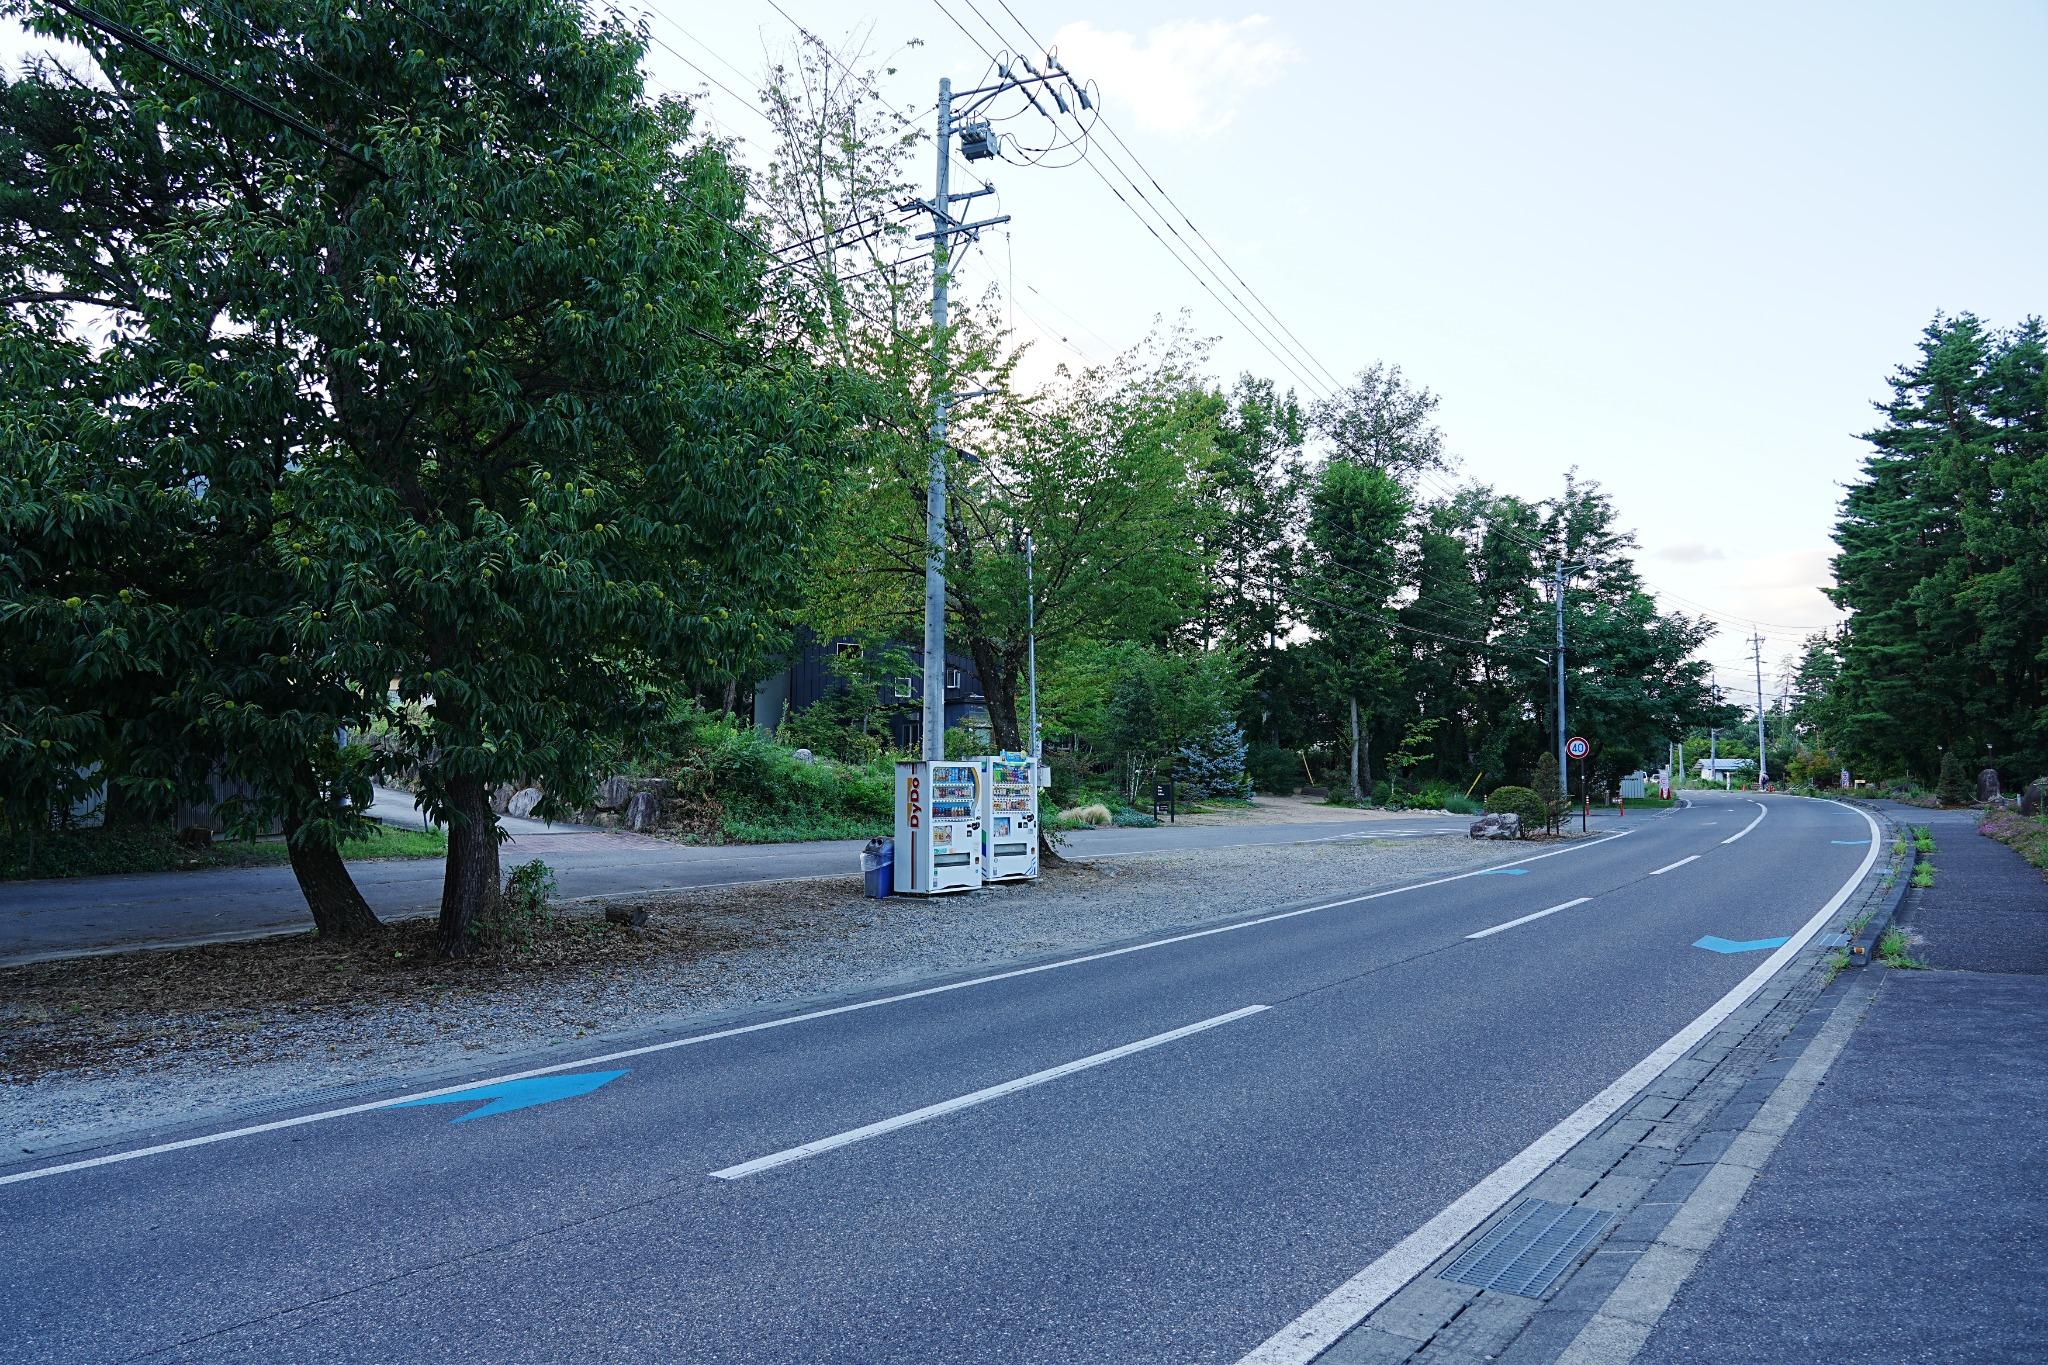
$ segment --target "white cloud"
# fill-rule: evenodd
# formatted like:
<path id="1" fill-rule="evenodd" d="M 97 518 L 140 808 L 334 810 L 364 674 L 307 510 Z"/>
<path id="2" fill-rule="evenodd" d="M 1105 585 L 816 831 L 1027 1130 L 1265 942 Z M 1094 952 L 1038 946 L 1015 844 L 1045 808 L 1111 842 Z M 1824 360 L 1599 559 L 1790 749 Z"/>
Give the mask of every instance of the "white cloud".
<path id="1" fill-rule="evenodd" d="M 1681 563 L 1693 563 L 1726 558 L 1725 552 L 1719 547 L 1696 543 L 1681 543 L 1663 547 L 1656 551 L 1659 557 Z"/>
<path id="2" fill-rule="evenodd" d="M 1180 20 L 1152 27 L 1145 35 L 1099 29 L 1086 20 L 1062 26 L 1053 39 L 1062 63 L 1079 78 L 1095 82 L 1107 107 L 1156 132 L 1205 136 L 1221 130 L 1233 120 L 1246 94 L 1274 84 L 1300 54 L 1291 44 L 1266 34 L 1270 21 L 1260 14 L 1236 20 Z"/>

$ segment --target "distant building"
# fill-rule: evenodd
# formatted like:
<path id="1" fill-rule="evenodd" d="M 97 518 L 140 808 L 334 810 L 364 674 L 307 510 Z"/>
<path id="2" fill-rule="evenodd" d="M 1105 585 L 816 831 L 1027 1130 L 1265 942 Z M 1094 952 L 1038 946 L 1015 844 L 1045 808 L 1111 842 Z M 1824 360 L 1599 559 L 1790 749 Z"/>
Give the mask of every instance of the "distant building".
<path id="1" fill-rule="evenodd" d="M 1706 781 L 1725 775 L 1738 775 L 1749 772 L 1755 767 L 1755 760 L 1743 758 L 1715 758 L 1698 760 L 1697 767 L 1699 780 Z"/>
<path id="2" fill-rule="evenodd" d="M 821 641 L 806 633 L 800 638 L 787 667 L 764 678 L 754 689 L 754 724 L 771 734 L 785 714 L 796 715 L 831 694 L 843 691 L 850 683 L 830 668 L 830 661 L 841 652 L 863 649 L 862 643 L 848 636 Z M 915 752 L 922 744 L 922 650 L 918 645 L 901 645 L 907 657 L 907 674 L 883 681 L 884 701 L 898 704 L 889 721 L 893 748 Z M 946 694 L 945 715 L 948 728 L 988 729 L 988 712 L 980 678 L 970 656 L 948 652 L 945 679 Z"/>

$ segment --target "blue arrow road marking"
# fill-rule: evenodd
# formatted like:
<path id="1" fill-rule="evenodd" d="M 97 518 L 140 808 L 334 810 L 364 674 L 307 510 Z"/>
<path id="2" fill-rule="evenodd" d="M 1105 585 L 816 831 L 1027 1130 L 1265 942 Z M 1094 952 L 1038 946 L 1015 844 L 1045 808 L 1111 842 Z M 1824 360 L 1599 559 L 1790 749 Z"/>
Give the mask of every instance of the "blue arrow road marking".
<path id="1" fill-rule="evenodd" d="M 1476 875 L 1505 875 L 1518 876 L 1527 874 L 1527 869 L 1521 868 L 1509 868 L 1507 869 L 1488 869 L 1481 872 Z"/>
<path id="2" fill-rule="evenodd" d="M 1716 936 L 1708 935 L 1697 940 L 1692 946 L 1724 954 L 1731 954 L 1774 949 L 1782 946 L 1789 941 L 1789 937 L 1781 937 L 1742 941 L 1732 941 Z"/>
<path id="3" fill-rule="evenodd" d="M 1867 845 L 1870 841 L 1867 839 L 1845 840 L 1837 839 L 1830 842 L 1835 845 Z"/>
<path id="4" fill-rule="evenodd" d="M 457 1123 L 587 1094 L 625 1074 L 625 1070 L 544 1076 L 487 1084 L 456 1092 L 397 1103 L 386 1108 L 485 1102 L 483 1106 L 450 1120 Z"/>

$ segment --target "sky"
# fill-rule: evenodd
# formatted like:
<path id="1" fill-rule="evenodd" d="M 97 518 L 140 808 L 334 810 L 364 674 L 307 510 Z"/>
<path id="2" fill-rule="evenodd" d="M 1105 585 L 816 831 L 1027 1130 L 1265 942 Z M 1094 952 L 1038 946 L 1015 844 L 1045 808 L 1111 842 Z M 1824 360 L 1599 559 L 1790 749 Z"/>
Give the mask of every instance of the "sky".
<path id="1" fill-rule="evenodd" d="M 1762 631 L 1769 690 L 1803 634 L 1839 619 L 1822 594 L 1840 489 L 1855 476 L 1885 378 L 1939 309 L 2007 324 L 2048 309 L 2047 2 L 1739 4 L 1293 3 L 1000 0 L 620 0 L 650 18 L 650 77 L 665 89 L 703 91 L 705 112 L 730 134 L 764 148 L 768 128 L 745 100 L 769 59 L 787 59 L 800 22 L 856 64 L 894 66 L 883 93 L 906 112 L 927 109 L 942 75 L 969 86 L 989 69 L 987 50 L 1058 48 L 1065 65 L 1099 91 L 1104 119 L 1307 354 L 1287 369 L 1201 288 L 1086 166 L 988 168 L 1010 222 L 962 267 L 962 289 L 1002 284 L 1043 360 L 1102 360 L 1184 309 L 1215 345 L 1219 378 L 1250 369 L 1314 395 L 1382 360 L 1441 397 L 1438 418 L 1463 475 L 1532 499 L 1558 491 L 1569 468 L 1605 486 L 1640 540 L 1638 567 L 1669 609 L 1712 612 L 1722 631 L 1705 649 L 1726 682 L 1748 675 L 1748 634 Z"/>

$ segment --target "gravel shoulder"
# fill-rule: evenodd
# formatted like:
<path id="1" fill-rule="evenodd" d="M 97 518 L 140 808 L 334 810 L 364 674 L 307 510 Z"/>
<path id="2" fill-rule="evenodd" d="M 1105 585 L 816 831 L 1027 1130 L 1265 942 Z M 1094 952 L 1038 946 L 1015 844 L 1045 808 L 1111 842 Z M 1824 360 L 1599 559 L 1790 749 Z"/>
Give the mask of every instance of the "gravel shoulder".
<path id="1" fill-rule="evenodd" d="M 568 905 L 526 948 L 447 964 L 433 958 L 431 922 L 398 923 L 370 942 L 348 945 L 299 936 L 0 968 L 0 1139 L 14 1158 L 286 1103 L 311 1092 L 353 1088 L 402 1089 L 410 1080 L 558 1048 L 597 1052 L 605 1042 L 742 1010 L 800 1006 L 815 999 L 1029 960 L 1338 894 L 1370 890 L 1525 857 L 1531 846 L 1442 839 L 1244 847 L 1207 852 L 1147 854 L 1054 869 L 1038 882 L 931 900 L 864 900 L 856 877 L 660 893 Z M 603 906 L 631 903 L 651 911 L 646 928 L 626 931 L 603 920 Z"/>

